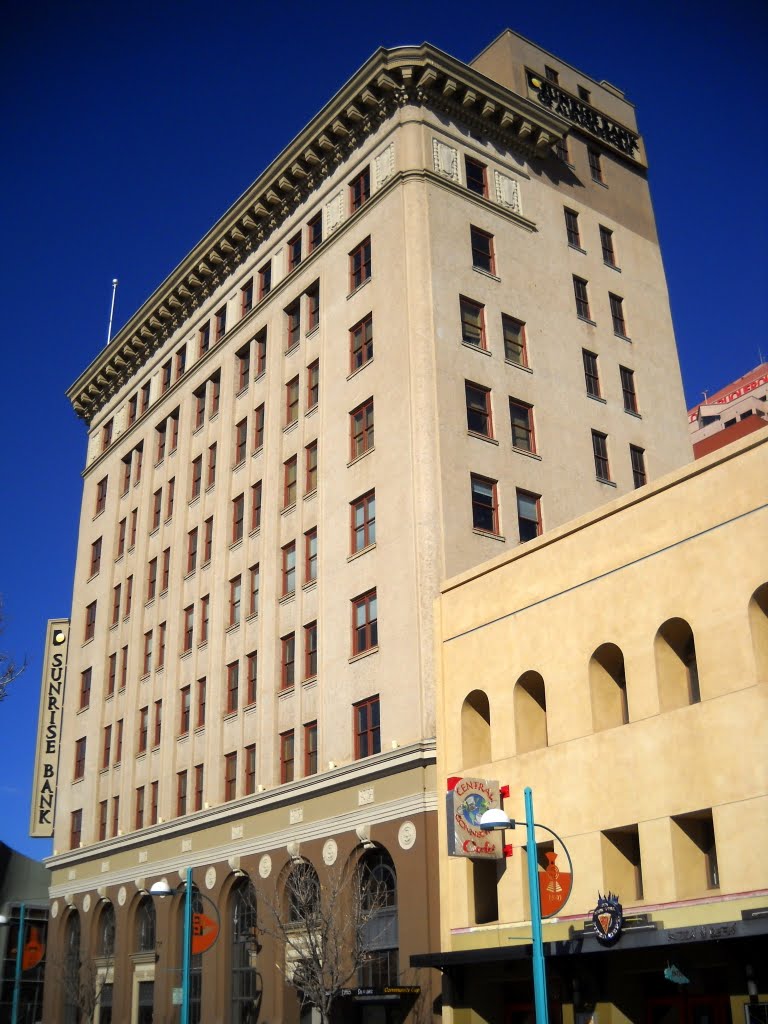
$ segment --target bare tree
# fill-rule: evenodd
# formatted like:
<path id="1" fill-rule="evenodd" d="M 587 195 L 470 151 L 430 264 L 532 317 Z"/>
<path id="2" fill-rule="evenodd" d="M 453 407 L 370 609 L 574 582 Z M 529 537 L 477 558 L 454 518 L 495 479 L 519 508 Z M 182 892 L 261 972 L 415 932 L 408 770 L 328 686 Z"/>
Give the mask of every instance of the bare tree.
<path id="1" fill-rule="evenodd" d="M 392 892 L 381 877 L 358 866 L 330 867 L 322 883 L 313 866 L 305 860 L 297 860 L 285 880 L 283 893 L 259 893 L 258 916 L 259 930 L 285 946 L 285 981 L 297 990 L 302 1006 L 313 1006 L 318 1010 L 323 1024 L 328 1024 L 333 1004 L 378 947 L 378 922 L 386 917 L 385 911 L 391 907 Z"/>
<path id="2" fill-rule="evenodd" d="M 9 654 L 0 649 L 0 701 L 4 700 L 7 694 L 7 689 L 10 684 L 23 673 L 27 666 L 26 658 L 21 665 L 17 664 Z M 2 597 L 0 594 L 0 636 L 4 628 L 4 614 Z"/>
<path id="3" fill-rule="evenodd" d="M 74 1018 L 81 1024 L 92 1024 L 97 1008 L 103 1004 L 105 989 L 113 983 L 115 923 L 114 910 L 111 904 L 107 904 L 99 922 L 99 947 L 96 955 L 82 957 L 79 920 L 76 927 L 68 932 L 64 957 L 50 961 L 54 976 L 63 994 L 65 1007 L 75 1014 Z"/>

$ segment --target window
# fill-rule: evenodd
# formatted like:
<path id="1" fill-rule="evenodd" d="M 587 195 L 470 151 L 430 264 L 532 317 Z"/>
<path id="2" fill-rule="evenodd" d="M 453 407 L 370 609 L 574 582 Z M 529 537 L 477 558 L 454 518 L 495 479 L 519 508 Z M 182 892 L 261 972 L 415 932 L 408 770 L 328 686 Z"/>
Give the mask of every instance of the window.
<path id="1" fill-rule="evenodd" d="M 237 352 L 235 356 L 236 364 L 236 393 L 240 393 L 248 387 L 250 376 L 251 347 L 249 343 Z"/>
<path id="2" fill-rule="evenodd" d="M 634 445 L 629 445 L 634 487 L 637 488 L 643 486 L 647 481 L 647 477 L 645 465 L 645 454 L 644 449 Z"/>
<path id="3" fill-rule="evenodd" d="M 250 795 L 256 792 L 256 747 L 254 743 L 245 748 L 244 752 L 245 756 L 245 795 Z"/>
<path id="4" fill-rule="evenodd" d="M 229 626 L 234 626 L 240 624 L 241 608 L 241 576 L 239 575 L 230 580 L 229 620 Z"/>
<path id="5" fill-rule="evenodd" d="M 623 308 L 623 299 L 616 295 L 609 293 L 609 297 L 612 321 L 613 329 L 615 334 L 621 337 L 628 338 Z"/>
<path id="6" fill-rule="evenodd" d="M 638 410 L 634 379 L 634 371 L 620 365 L 620 375 L 623 399 L 623 406 L 625 412 L 637 414 Z"/>
<path id="7" fill-rule="evenodd" d="M 502 313 L 502 325 L 505 360 L 523 367 L 528 367 L 525 327 L 524 323 Z"/>
<path id="8" fill-rule="evenodd" d="M 96 489 L 95 516 L 103 512 L 106 506 L 108 483 L 108 476 L 98 482 Z"/>
<path id="9" fill-rule="evenodd" d="M 235 661 L 227 666 L 227 692 L 226 713 L 235 713 L 238 709 L 239 673 L 239 662 Z"/>
<path id="10" fill-rule="evenodd" d="M 577 315 L 582 319 L 591 320 L 587 286 L 589 282 L 574 275 L 573 278 L 573 284 Z"/>
<path id="11" fill-rule="evenodd" d="M 244 528 L 245 503 L 245 497 L 243 493 L 233 499 L 232 504 L 232 543 L 236 543 L 242 540 Z"/>
<path id="12" fill-rule="evenodd" d="M 483 197 L 487 197 L 486 165 L 465 155 L 466 186 L 469 190 Z"/>
<path id="13" fill-rule="evenodd" d="M 377 591 L 374 589 L 352 600 L 353 635 L 352 640 L 352 652 L 353 656 L 378 647 L 377 602 Z"/>
<path id="14" fill-rule="evenodd" d="M 579 84 L 577 87 L 577 92 L 580 99 L 586 102 L 590 102 L 590 98 L 591 94 L 589 90 Z"/>
<path id="15" fill-rule="evenodd" d="M 177 816 L 184 816 L 187 812 L 187 770 L 177 773 L 177 803 L 176 812 Z"/>
<path id="16" fill-rule="evenodd" d="M 108 663 L 107 686 L 107 692 L 106 696 L 109 697 L 113 695 L 115 690 L 117 675 L 117 652 L 114 652 L 109 655 Z"/>
<path id="17" fill-rule="evenodd" d="M 210 595 L 206 594 L 201 597 L 200 602 L 200 626 L 198 640 L 198 646 L 202 646 L 207 643 L 208 639 L 210 608 Z"/>
<path id="18" fill-rule="evenodd" d="M 186 345 L 183 345 L 176 353 L 175 359 L 176 367 L 176 381 L 183 376 L 186 370 L 186 353 L 187 355 Z"/>
<path id="19" fill-rule="evenodd" d="M 158 489 L 153 495 L 153 500 L 151 524 L 151 533 L 158 529 L 160 524 L 162 511 L 162 489 Z"/>
<path id="20" fill-rule="evenodd" d="M 127 520 L 124 518 L 119 521 L 118 528 L 117 550 L 116 559 L 122 558 L 125 552 L 126 534 Z"/>
<path id="21" fill-rule="evenodd" d="M 85 771 L 86 737 L 76 740 L 75 748 L 74 771 L 73 778 L 76 780 L 84 778 Z"/>
<path id="22" fill-rule="evenodd" d="M 259 481 L 251 486 L 251 515 L 250 530 L 252 532 L 260 528 L 261 524 L 262 504 L 262 482 Z"/>
<path id="23" fill-rule="evenodd" d="M 519 537 L 521 543 L 541 535 L 540 496 L 518 489 L 516 493 Z"/>
<path id="24" fill-rule="evenodd" d="M 184 735 L 189 732 L 190 722 L 191 686 L 185 686 L 180 691 L 180 715 L 179 734 Z"/>
<path id="25" fill-rule="evenodd" d="M 256 376 L 259 377 L 265 372 L 266 368 L 267 342 L 267 329 L 265 326 L 254 338 L 256 353 Z"/>
<path id="26" fill-rule="evenodd" d="M 559 80 L 559 73 L 550 67 L 545 65 L 545 78 L 552 83 L 557 84 Z"/>
<path id="27" fill-rule="evenodd" d="M 148 740 L 149 708 L 146 706 L 140 709 L 139 714 L 138 743 L 137 747 L 138 753 L 146 752 Z"/>
<path id="28" fill-rule="evenodd" d="M 375 499 L 375 490 L 372 490 L 351 503 L 351 553 L 354 554 L 374 544 L 376 540 Z"/>
<path id="29" fill-rule="evenodd" d="M 297 376 L 285 385 L 286 397 L 286 414 L 285 421 L 286 427 L 298 421 L 299 400 L 299 377 Z"/>
<path id="30" fill-rule="evenodd" d="M 161 395 L 166 393 L 170 388 L 172 380 L 172 360 L 169 359 L 162 367 L 161 372 L 161 384 L 160 391 Z"/>
<path id="31" fill-rule="evenodd" d="M 132 453 L 130 453 L 122 459 L 121 493 L 121 496 L 126 494 L 129 490 L 131 477 L 131 469 Z"/>
<path id="32" fill-rule="evenodd" d="M 194 500 L 199 497 L 201 489 L 202 475 L 202 454 L 193 460 L 192 465 L 191 487 L 190 500 Z"/>
<path id="33" fill-rule="evenodd" d="M 206 322 L 199 330 L 198 335 L 200 356 L 204 355 L 210 348 L 210 322 Z"/>
<path id="34" fill-rule="evenodd" d="M 318 642 L 317 625 L 317 621 L 304 625 L 304 679 L 311 679 L 317 677 L 317 646 Z"/>
<path id="35" fill-rule="evenodd" d="M 498 505 L 497 498 L 497 482 L 493 480 L 472 474 L 471 479 L 472 511 L 473 525 L 475 529 L 495 535 L 499 535 Z"/>
<path id="36" fill-rule="evenodd" d="M 295 542 L 292 542 L 282 548 L 282 596 L 284 597 L 295 593 L 296 585 L 296 547 Z"/>
<path id="37" fill-rule="evenodd" d="M 372 315 L 370 313 L 350 330 L 350 373 L 358 369 L 373 358 L 373 346 Z"/>
<path id="38" fill-rule="evenodd" d="M 495 266 L 493 242 L 493 235 L 471 225 L 470 229 L 472 260 L 473 268 L 495 275 Z"/>
<path id="39" fill-rule="evenodd" d="M 599 228 L 602 255 L 604 263 L 612 267 L 617 267 L 613 238 L 613 232 L 602 225 Z"/>
<path id="40" fill-rule="evenodd" d="M 370 169 L 367 167 L 362 171 L 349 183 L 350 201 L 350 212 L 354 214 L 370 197 Z"/>
<path id="41" fill-rule="evenodd" d="M 159 746 L 161 740 L 162 724 L 162 700 L 157 700 L 154 704 L 154 717 L 153 740 L 153 746 L 155 747 Z"/>
<path id="42" fill-rule="evenodd" d="M 307 410 L 310 410 L 317 406 L 319 398 L 319 383 L 320 379 L 319 364 L 319 360 L 316 360 L 307 367 Z"/>
<path id="43" fill-rule="evenodd" d="M 576 248 L 581 248 L 580 232 L 578 222 L 578 213 L 570 209 L 566 208 L 564 210 L 567 239 L 569 245 Z"/>
<path id="44" fill-rule="evenodd" d="M 70 827 L 70 848 L 75 849 L 79 848 L 81 840 L 82 828 L 82 808 L 71 812 Z"/>
<path id="45" fill-rule="evenodd" d="M 253 280 L 251 277 L 245 285 L 241 287 L 241 317 L 245 316 L 249 313 L 253 306 L 254 290 Z"/>
<path id="46" fill-rule="evenodd" d="M 371 242 L 369 237 L 362 242 L 354 249 L 349 253 L 350 267 L 350 290 L 353 291 L 370 279 L 372 271 L 371 260 Z"/>
<path id="47" fill-rule="evenodd" d="M 121 691 L 125 689 L 127 680 L 128 660 L 128 646 L 126 645 L 121 650 L 120 679 L 119 688 Z"/>
<path id="48" fill-rule="evenodd" d="M 601 393 L 598 366 L 598 358 L 596 354 L 587 350 L 582 350 L 582 354 L 586 391 L 587 395 L 594 398 L 601 398 Z"/>
<path id="49" fill-rule="evenodd" d="M 112 799 L 112 836 L 117 836 L 119 831 L 119 796 L 114 796 Z"/>
<path id="50" fill-rule="evenodd" d="M 112 615 L 111 622 L 111 626 L 115 626 L 119 620 L 121 601 L 122 584 L 117 584 L 113 589 Z"/>
<path id="51" fill-rule="evenodd" d="M 248 706 L 253 705 L 256 701 L 258 685 L 258 653 L 255 651 L 248 654 L 246 658 L 247 676 L 247 695 L 246 702 Z"/>
<path id="52" fill-rule="evenodd" d="M 218 342 L 222 339 L 226 332 L 226 327 L 227 311 L 225 306 L 215 313 L 215 341 Z"/>
<path id="53" fill-rule="evenodd" d="M 102 756 L 100 768 L 103 770 L 109 767 L 111 755 L 112 725 L 106 725 L 103 729 Z"/>
<path id="54" fill-rule="evenodd" d="M 212 418 L 216 416 L 219 410 L 220 390 L 220 376 L 217 372 L 210 380 L 209 401 L 209 417 Z"/>
<path id="55" fill-rule="evenodd" d="M 144 676 L 149 675 L 151 668 L 152 657 L 153 637 L 152 629 L 144 635 L 143 673 Z"/>
<path id="56" fill-rule="evenodd" d="M 158 560 L 156 556 L 148 563 L 147 586 L 147 601 L 150 601 L 154 599 L 156 593 L 157 583 Z"/>
<path id="57" fill-rule="evenodd" d="M 596 475 L 598 479 L 605 481 L 610 481 L 610 470 L 607 449 L 607 435 L 594 430 L 591 433 Z"/>
<path id="58" fill-rule="evenodd" d="M 312 253 L 322 242 L 323 234 L 322 213 L 319 213 L 309 221 L 307 225 L 307 249 L 308 253 Z"/>
<path id="59" fill-rule="evenodd" d="M 194 786 L 194 810 L 199 811 L 203 809 L 204 779 L 204 764 L 195 765 Z"/>
<path id="60" fill-rule="evenodd" d="M 150 794 L 150 820 L 149 824 L 156 824 L 158 820 L 159 788 L 158 780 L 151 783 Z"/>
<path id="61" fill-rule="evenodd" d="M 302 255 L 302 241 L 300 232 L 288 241 L 288 272 L 292 271 L 301 263 Z"/>
<path id="62" fill-rule="evenodd" d="M 381 749 L 380 724 L 380 704 L 378 694 L 354 705 L 355 755 L 357 759 L 380 753 Z"/>
<path id="63" fill-rule="evenodd" d="M 98 837 L 99 841 L 103 841 L 107 838 L 108 824 L 108 800 L 104 800 L 99 802 L 99 814 Z"/>
<path id="64" fill-rule="evenodd" d="M 134 394 L 130 399 L 128 403 L 127 420 L 127 426 L 129 427 L 136 422 L 138 415 L 138 394 Z"/>
<path id="65" fill-rule="evenodd" d="M 570 164 L 570 159 L 568 145 L 568 139 L 566 135 L 557 139 L 555 145 L 555 154 L 561 161 L 567 164 Z"/>
<path id="66" fill-rule="evenodd" d="M 284 784 L 294 781 L 294 731 L 291 730 L 284 733 L 280 734 L 280 782 Z"/>
<path id="67" fill-rule="evenodd" d="M 306 290 L 307 310 L 307 333 L 309 334 L 319 326 L 320 320 L 320 296 L 319 283 L 316 282 Z"/>
<path id="68" fill-rule="evenodd" d="M 284 463 L 284 486 L 283 507 L 288 508 L 295 505 L 297 496 L 297 457 L 293 456 Z"/>
<path id="69" fill-rule="evenodd" d="M 601 832 L 601 846 L 604 886 L 611 891 L 626 893 L 629 900 L 643 900 L 644 893 L 641 854 L 638 827 L 636 824 L 608 830 Z"/>
<path id="70" fill-rule="evenodd" d="M 164 667 L 166 643 L 167 626 L 167 622 L 161 622 L 158 627 L 158 646 L 156 663 L 158 671 Z"/>
<path id="71" fill-rule="evenodd" d="M 206 477 L 206 488 L 209 489 L 214 486 L 216 477 L 217 442 L 214 442 L 208 449 Z"/>
<path id="72" fill-rule="evenodd" d="M 304 725 L 304 772 L 305 776 L 310 776 L 316 774 L 318 770 L 318 741 L 317 722 L 313 721 Z"/>
<path id="73" fill-rule="evenodd" d="M 297 300 L 285 309 L 286 325 L 286 349 L 290 350 L 299 344 L 301 331 L 301 308 L 299 300 Z"/>
<path id="74" fill-rule="evenodd" d="M 200 728 L 205 725 L 206 711 L 206 691 L 207 687 L 206 678 L 203 677 L 197 680 L 196 699 L 196 713 L 195 724 L 196 728 Z M 189 686 L 185 689 L 189 690 Z"/>
<path id="75" fill-rule="evenodd" d="M 258 563 L 249 568 L 249 616 L 257 615 L 259 610 L 260 578 L 260 568 Z"/>
<path id="76" fill-rule="evenodd" d="M 258 272 L 258 280 L 259 284 L 258 295 L 260 300 L 266 296 L 271 290 L 272 282 L 271 259 Z"/>
<path id="77" fill-rule="evenodd" d="M 510 397 L 509 402 L 512 442 L 513 447 L 532 453 L 536 452 L 535 437 L 533 426 L 533 406 Z"/>
<path id="78" fill-rule="evenodd" d="M 490 389 L 465 380 L 465 394 L 467 421 L 467 430 L 491 439 L 493 437 L 490 398 Z"/>
<path id="79" fill-rule="evenodd" d="M 264 440 L 265 412 L 265 407 L 263 403 L 255 409 L 254 416 L 254 425 L 253 444 L 254 452 L 258 452 L 262 448 Z"/>
<path id="80" fill-rule="evenodd" d="M 123 719 L 119 719 L 116 724 L 117 725 L 115 751 L 114 758 L 114 762 L 116 765 L 121 763 L 122 759 L 123 737 L 123 733 L 124 729 L 123 724 Z"/>
<path id="81" fill-rule="evenodd" d="M 239 466 L 245 461 L 247 446 L 247 417 L 236 424 L 235 429 L 234 458 L 234 466 Z"/>
<path id="82" fill-rule="evenodd" d="M 163 556 L 161 580 L 161 592 L 165 593 L 168 589 L 169 585 L 171 549 L 166 547 L 163 552 Z"/>
<path id="83" fill-rule="evenodd" d="M 101 537 L 92 543 L 91 548 L 91 555 L 89 575 L 91 578 L 98 573 L 100 569 L 102 546 L 102 539 Z"/>
<path id="84" fill-rule="evenodd" d="M 351 459 L 354 460 L 374 447 L 374 406 L 372 397 L 359 406 L 350 413 Z"/>
<path id="85" fill-rule="evenodd" d="M 81 673 L 80 700 L 80 709 L 88 707 L 90 702 L 90 697 L 92 682 L 92 669 L 88 668 Z M 114 692 L 114 678 L 112 678 L 112 690 L 107 693 Z M 114 654 L 110 657 L 116 657 Z"/>
<path id="86" fill-rule="evenodd" d="M 463 343 L 483 350 L 487 348 L 486 341 L 484 319 L 484 306 L 461 296 L 460 301 L 461 333 Z"/>
<path id="87" fill-rule="evenodd" d="M 686 814 L 676 815 L 671 818 L 672 830 L 672 851 L 675 868 L 677 894 L 679 898 L 691 897 L 720 887 L 719 871 L 713 814 L 711 809 L 703 809 Z"/>
<path id="88" fill-rule="evenodd" d="M 291 633 L 281 638 L 281 689 L 293 687 L 295 682 L 295 633 Z"/>
<path id="89" fill-rule="evenodd" d="M 135 815 L 135 821 L 134 826 L 137 830 L 144 827 L 145 786 L 141 786 L 136 788 Z"/>
<path id="90" fill-rule="evenodd" d="M 97 602 L 95 601 L 86 606 L 85 617 L 84 638 L 84 642 L 92 640 L 95 634 L 96 615 L 97 607 Z"/>
<path id="91" fill-rule="evenodd" d="M 175 478 L 172 478 L 168 481 L 166 495 L 166 522 L 172 518 L 174 508 L 175 488 Z"/>
<path id="92" fill-rule="evenodd" d="M 148 382 L 142 386 L 141 392 L 140 411 L 140 415 L 143 415 L 147 410 L 149 408 L 151 392 L 151 382 Z"/>
<path id="93" fill-rule="evenodd" d="M 318 467 L 318 441 L 314 441 L 305 448 L 305 493 L 310 494 L 315 491 L 317 487 Z"/>
<path id="94" fill-rule="evenodd" d="M 594 181 L 604 185 L 604 178 L 600 153 L 592 148 L 588 148 L 588 159 L 591 176 Z"/>
<path id="95" fill-rule="evenodd" d="M 318 571 L 318 544 L 317 529 L 313 528 L 305 533 L 305 583 L 311 583 L 317 579 Z"/>
<path id="96" fill-rule="evenodd" d="M 129 575 L 126 580 L 125 595 L 124 618 L 128 618 L 130 616 L 132 605 L 133 583 L 133 575 Z"/>
<path id="97" fill-rule="evenodd" d="M 186 570 L 187 574 L 194 573 L 197 567 L 198 547 L 198 528 L 196 527 L 188 533 L 187 565 Z"/>
<path id="98" fill-rule="evenodd" d="M 194 606 L 188 606 L 183 613 L 183 641 L 182 652 L 185 653 L 191 651 L 193 642 L 194 616 Z"/>

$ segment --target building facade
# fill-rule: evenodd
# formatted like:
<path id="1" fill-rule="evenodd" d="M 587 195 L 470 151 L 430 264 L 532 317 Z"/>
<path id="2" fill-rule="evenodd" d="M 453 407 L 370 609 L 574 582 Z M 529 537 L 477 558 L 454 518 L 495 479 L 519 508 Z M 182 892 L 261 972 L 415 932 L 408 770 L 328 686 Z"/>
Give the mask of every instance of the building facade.
<path id="1" fill-rule="evenodd" d="M 718 391 L 699 405 L 688 410 L 689 428 L 695 458 L 699 458 L 757 430 L 762 429 L 768 422 L 768 363 L 762 363 L 748 373 Z"/>
<path id="2" fill-rule="evenodd" d="M 511 855 L 495 860 L 450 856 L 440 840 L 442 951 L 415 958 L 416 964 L 442 967 L 448 979 L 444 1019 L 462 1024 L 532 1020 L 531 930 L 522 790 L 532 787 L 536 820 L 559 835 L 537 830 L 539 876 L 547 887 L 548 852 L 564 875 L 572 872 L 571 898 L 543 928 L 550 1021 L 663 1022 L 764 1020 L 768 1011 L 768 777 L 766 717 L 768 686 L 768 433 L 752 435 L 517 550 L 445 583 L 439 603 L 438 771 L 441 779 L 484 778 L 510 787 L 503 808 L 519 827 L 503 833 Z M 619 899 L 624 925 L 611 943 L 601 941 L 593 914 L 601 895 Z M 449 825 L 441 808 L 441 837 Z"/>
<path id="3" fill-rule="evenodd" d="M 236 894 L 245 877 L 260 891 L 280 880 L 293 859 L 308 857 L 321 874 L 340 858 L 384 857 L 397 879 L 398 929 L 372 958 L 366 1003 L 344 1002 L 347 1018 L 392 1021 L 429 1012 L 440 991 L 436 973 L 409 969 L 410 955 L 438 945 L 433 602 L 442 581 L 690 460 L 676 350 L 647 181 L 644 149 L 630 102 L 508 31 L 469 66 L 427 45 L 377 51 L 230 209 L 68 390 L 88 431 L 54 834 L 52 943 L 96 959 L 117 1020 L 175 1020 L 173 971 L 180 961 L 177 913 L 162 906 L 149 928 L 151 882 L 192 866 L 199 892 L 214 899 L 222 918 L 222 939 L 203 959 L 199 1009 L 204 1021 L 299 1019 L 279 954 L 247 960 L 246 997 L 235 991 Z M 99 916 L 115 921 L 113 958 L 99 954 Z M 74 1019 L 51 984 L 45 1020 Z M 384 987 L 422 986 L 420 1008 Z"/>

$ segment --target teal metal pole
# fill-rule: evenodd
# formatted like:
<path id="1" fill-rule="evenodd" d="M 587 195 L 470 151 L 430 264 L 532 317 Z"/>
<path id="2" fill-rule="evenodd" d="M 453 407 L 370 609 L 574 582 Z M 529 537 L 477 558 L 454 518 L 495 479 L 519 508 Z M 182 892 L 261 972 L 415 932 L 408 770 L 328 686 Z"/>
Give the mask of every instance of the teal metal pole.
<path id="1" fill-rule="evenodd" d="M 529 892 L 531 912 L 533 946 L 532 944 L 535 1011 L 536 1024 L 548 1024 L 548 1013 L 545 963 L 543 950 L 540 896 L 538 877 L 538 867 L 532 792 L 531 787 L 526 787 L 524 791 L 527 834 L 527 859 Z"/>
<path id="2" fill-rule="evenodd" d="M 190 997 L 191 963 L 192 913 L 192 869 L 187 867 L 186 873 L 184 915 L 182 981 L 182 999 L 181 1024 L 189 1024 L 190 1018 Z"/>
<path id="3" fill-rule="evenodd" d="M 18 1024 L 18 1017 L 20 1000 L 21 982 L 23 958 L 24 941 L 25 921 L 25 903 L 21 903 L 20 908 L 20 918 L 18 935 L 17 940 L 17 948 L 12 1005 L 11 1024 Z"/>

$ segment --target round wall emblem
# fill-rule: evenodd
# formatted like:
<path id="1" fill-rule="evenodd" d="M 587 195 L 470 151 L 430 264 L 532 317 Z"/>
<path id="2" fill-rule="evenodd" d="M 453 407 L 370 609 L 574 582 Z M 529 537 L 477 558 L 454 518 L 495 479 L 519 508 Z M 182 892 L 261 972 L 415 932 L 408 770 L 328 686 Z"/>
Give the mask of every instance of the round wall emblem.
<path id="1" fill-rule="evenodd" d="M 121 907 L 124 906 L 127 898 L 127 891 L 125 886 L 121 886 L 118 891 L 117 898 L 118 903 Z"/>
<path id="2" fill-rule="evenodd" d="M 332 839 L 326 841 L 323 847 L 322 854 L 324 863 L 329 866 L 333 865 L 337 859 L 338 849 L 336 841 Z"/>
<path id="3" fill-rule="evenodd" d="M 83 899 L 82 907 L 84 912 L 87 913 L 89 912 L 91 904 L 91 897 L 89 893 L 86 893 Z"/>
<path id="4" fill-rule="evenodd" d="M 58 901 L 53 901 L 50 911 L 51 917 L 55 919 L 58 915 L 59 910 L 59 906 Z"/>
<path id="5" fill-rule="evenodd" d="M 260 876 L 265 879 L 270 876 L 272 865 L 271 857 L 267 854 L 265 854 L 260 859 L 258 868 Z"/>
<path id="6" fill-rule="evenodd" d="M 409 820 L 401 824 L 398 834 L 398 842 L 402 849 L 409 850 L 415 845 L 417 835 L 416 828 L 413 822 Z"/>
<path id="7" fill-rule="evenodd" d="M 208 890 L 212 890 L 215 886 L 217 877 L 216 870 L 214 866 L 210 866 L 207 870 L 205 876 L 205 885 Z"/>

